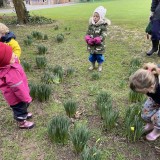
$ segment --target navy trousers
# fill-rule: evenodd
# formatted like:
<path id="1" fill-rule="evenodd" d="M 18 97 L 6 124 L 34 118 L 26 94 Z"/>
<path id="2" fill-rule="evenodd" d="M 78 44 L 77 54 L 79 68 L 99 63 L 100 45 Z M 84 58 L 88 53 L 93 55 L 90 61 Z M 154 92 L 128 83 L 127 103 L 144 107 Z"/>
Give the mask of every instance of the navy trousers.
<path id="1" fill-rule="evenodd" d="M 28 115 L 27 108 L 29 107 L 29 103 L 21 102 L 15 105 L 11 105 L 10 107 L 11 107 L 13 111 L 14 119 L 18 121 L 22 121 L 26 119 L 27 119 L 27 113 Z"/>
<path id="2" fill-rule="evenodd" d="M 151 21 L 152 26 L 151 31 L 151 36 L 152 34 L 151 39 L 152 40 L 160 40 L 160 20 L 155 20 Z"/>

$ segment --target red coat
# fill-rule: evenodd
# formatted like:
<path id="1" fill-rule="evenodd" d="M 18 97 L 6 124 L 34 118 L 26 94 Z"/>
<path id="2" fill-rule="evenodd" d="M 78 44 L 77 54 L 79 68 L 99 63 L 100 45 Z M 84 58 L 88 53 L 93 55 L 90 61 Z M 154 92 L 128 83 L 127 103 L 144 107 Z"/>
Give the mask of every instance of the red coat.
<path id="1" fill-rule="evenodd" d="M 11 105 L 15 105 L 21 102 L 31 103 L 32 99 L 29 94 L 30 90 L 29 90 L 27 78 L 25 73 L 22 67 L 18 62 L 16 59 L 16 62 L 13 64 L 8 65 L 4 67 L 0 67 L 0 89 L 4 97 L 10 106 Z"/>

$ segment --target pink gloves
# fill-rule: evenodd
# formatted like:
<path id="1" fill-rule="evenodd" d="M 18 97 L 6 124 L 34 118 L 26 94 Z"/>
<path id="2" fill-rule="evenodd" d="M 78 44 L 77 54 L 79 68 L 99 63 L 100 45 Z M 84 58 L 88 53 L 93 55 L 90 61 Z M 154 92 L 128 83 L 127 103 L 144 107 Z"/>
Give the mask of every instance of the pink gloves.
<path id="1" fill-rule="evenodd" d="M 99 44 L 101 44 L 101 40 L 103 40 L 99 37 L 95 37 L 94 39 L 94 43 L 98 45 Z"/>
<path id="2" fill-rule="evenodd" d="M 99 37 L 91 38 L 90 35 L 86 35 L 85 38 L 85 40 L 88 45 L 91 45 L 98 44 L 96 45 L 101 44 L 101 38 Z"/>
<path id="3" fill-rule="evenodd" d="M 86 43 L 90 45 L 94 45 L 94 39 L 92 38 L 88 35 L 86 35 L 85 38 Z"/>
<path id="4" fill-rule="evenodd" d="M 90 45 L 94 45 L 94 39 L 92 38 L 91 37 L 88 41 L 89 46 Z"/>
<path id="5" fill-rule="evenodd" d="M 92 38 L 88 35 L 85 36 L 85 40 L 88 44 L 89 39 L 90 39 Z"/>

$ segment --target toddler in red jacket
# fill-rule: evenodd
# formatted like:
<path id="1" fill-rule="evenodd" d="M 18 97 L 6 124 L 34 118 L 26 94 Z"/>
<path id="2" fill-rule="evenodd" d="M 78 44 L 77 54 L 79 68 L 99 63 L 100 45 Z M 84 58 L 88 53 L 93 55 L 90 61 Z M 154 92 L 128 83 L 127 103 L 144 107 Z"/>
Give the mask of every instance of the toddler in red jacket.
<path id="1" fill-rule="evenodd" d="M 19 63 L 18 60 L 13 52 L 11 47 L 5 44 L 0 42 L 0 89 L 5 99 L 12 109 L 13 111 L 14 119 L 16 120 L 19 127 L 19 128 L 24 129 L 29 129 L 34 127 L 34 123 L 26 120 L 32 117 L 32 113 L 29 113 L 27 110 L 32 99 L 29 93 L 30 92 L 29 90 L 27 78 L 25 73 L 22 67 Z"/>

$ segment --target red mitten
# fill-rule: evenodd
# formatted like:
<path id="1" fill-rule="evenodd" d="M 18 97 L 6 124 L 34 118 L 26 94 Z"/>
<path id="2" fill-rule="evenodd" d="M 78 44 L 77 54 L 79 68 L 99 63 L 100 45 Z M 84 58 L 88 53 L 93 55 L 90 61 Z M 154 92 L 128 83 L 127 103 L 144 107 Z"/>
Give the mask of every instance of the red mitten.
<path id="1" fill-rule="evenodd" d="M 95 37 L 94 39 L 94 43 L 97 44 L 101 44 L 102 39 L 99 37 Z"/>

